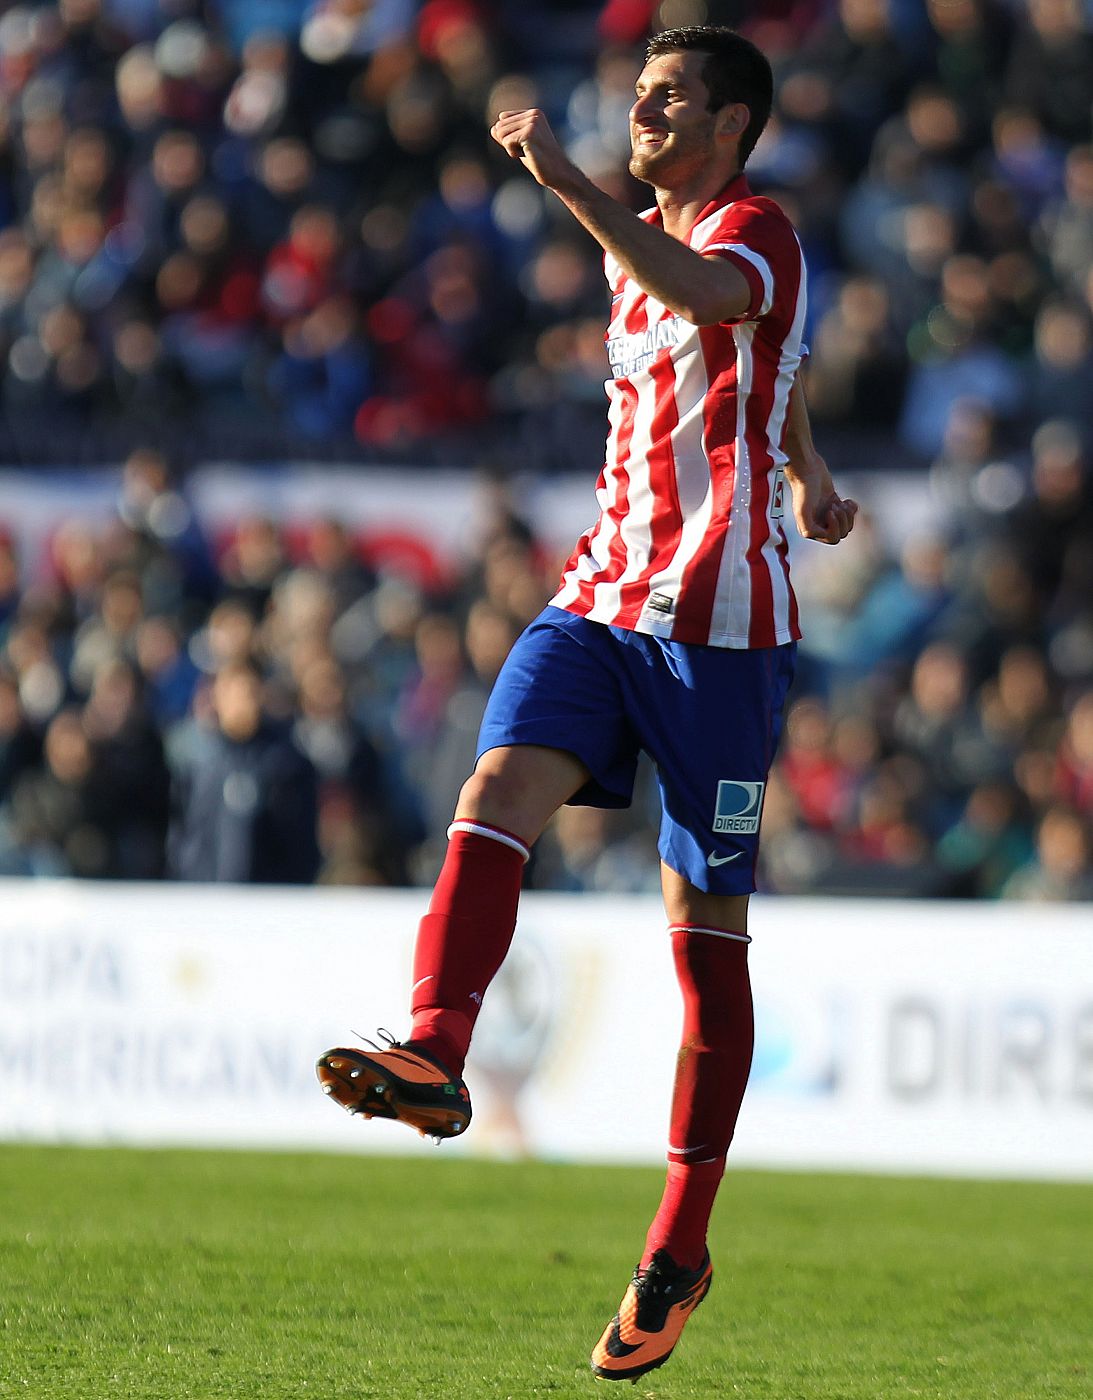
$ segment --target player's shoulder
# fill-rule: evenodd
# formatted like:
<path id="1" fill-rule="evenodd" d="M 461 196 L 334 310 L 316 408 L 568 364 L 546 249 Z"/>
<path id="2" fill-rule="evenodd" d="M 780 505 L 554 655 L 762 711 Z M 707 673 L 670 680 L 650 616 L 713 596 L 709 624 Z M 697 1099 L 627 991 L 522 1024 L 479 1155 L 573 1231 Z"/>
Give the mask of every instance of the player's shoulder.
<path id="1" fill-rule="evenodd" d="M 710 213 L 693 232 L 691 246 L 698 251 L 714 250 L 734 245 L 742 245 L 778 267 L 794 266 L 800 257 L 800 246 L 793 226 L 785 212 L 775 200 L 767 196 L 748 194 Z"/>
<path id="2" fill-rule="evenodd" d="M 774 198 L 764 195 L 751 194 L 736 202 L 742 216 L 755 219 L 771 220 L 792 230 L 792 224 L 784 209 Z"/>
<path id="3" fill-rule="evenodd" d="M 749 193 L 711 211 L 695 230 L 696 234 L 704 236 L 722 230 L 734 229 L 738 230 L 751 229 L 772 236 L 794 236 L 793 227 L 786 213 L 776 200 L 768 196 Z"/>

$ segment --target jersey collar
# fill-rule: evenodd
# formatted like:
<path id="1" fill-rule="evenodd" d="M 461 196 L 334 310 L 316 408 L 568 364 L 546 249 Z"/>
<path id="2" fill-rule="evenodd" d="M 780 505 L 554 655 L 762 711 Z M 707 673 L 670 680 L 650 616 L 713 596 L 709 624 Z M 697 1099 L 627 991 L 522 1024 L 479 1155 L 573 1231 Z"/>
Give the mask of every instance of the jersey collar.
<path id="1" fill-rule="evenodd" d="M 695 219 L 692 229 L 702 222 L 718 209 L 752 195 L 746 177 L 743 172 L 739 172 L 702 210 Z"/>
<path id="2" fill-rule="evenodd" d="M 750 197 L 752 193 L 744 173 L 740 171 L 719 191 L 697 215 L 688 232 L 688 239 L 699 224 L 720 208 L 725 207 L 741 199 Z M 642 216 L 661 226 L 663 221 L 659 207 L 655 205 L 647 214 Z"/>

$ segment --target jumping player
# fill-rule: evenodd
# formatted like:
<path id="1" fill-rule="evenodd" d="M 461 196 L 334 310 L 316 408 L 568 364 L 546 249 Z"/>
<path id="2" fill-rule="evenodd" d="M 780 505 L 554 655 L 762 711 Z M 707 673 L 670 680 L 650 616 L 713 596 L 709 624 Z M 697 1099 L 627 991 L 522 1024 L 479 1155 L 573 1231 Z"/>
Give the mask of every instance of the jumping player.
<path id="1" fill-rule="evenodd" d="M 685 1015 L 671 1111 L 666 1187 L 632 1282 L 591 1356 L 597 1376 L 631 1380 L 664 1363 L 712 1279 L 706 1228 L 750 1069 L 753 1037 L 747 922 L 763 797 L 800 635 L 782 522 L 788 498 L 803 536 L 835 545 L 851 531 L 857 506 L 839 497 L 812 441 L 798 371 L 804 352 L 805 268 L 796 233 L 776 203 L 751 193 L 742 171 L 772 108 L 772 69 L 758 49 L 730 29 L 694 27 L 663 31 L 650 42 L 630 113 L 631 173 L 654 188 L 655 206 L 639 217 L 600 191 L 567 159 L 540 110 L 501 112 L 493 138 L 559 199 L 603 248 L 610 293 L 609 444 L 598 486 L 599 520 L 576 544 L 553 600 L 517 641 L 497 681 L 483 721 L 475 770 L 460 793 L 445 861 L 414 949 L 410 1039 L 375 1051 L 331 1049 L 316 1067 L 324 1091 L 351 1112 L 397 1119 L 439 1138 L 463 1132 L 472 1114 L 462 1069 L 481 1002 L 512 941 L 524 862 L 549 818 L 565 802 L 627 806 L 640 749 L 652 756 L 660 784 L 662 890 Z"/>

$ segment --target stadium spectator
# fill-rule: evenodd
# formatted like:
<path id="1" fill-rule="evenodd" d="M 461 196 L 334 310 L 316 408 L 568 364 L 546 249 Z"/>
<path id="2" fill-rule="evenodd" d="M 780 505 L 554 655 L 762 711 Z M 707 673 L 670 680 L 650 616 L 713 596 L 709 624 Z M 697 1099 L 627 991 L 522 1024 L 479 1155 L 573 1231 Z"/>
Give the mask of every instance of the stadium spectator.
<path id="1" fill-rule="evenodd" d="M 90 742 L 101 808 L 100 827 L 109 842 L 109 866 L 103 873 L 115 878 L 154 879 L 164 876 L 170 781 L 161 735 L 145 708 L 139 672 L 131 662 L 117 657 L 107 657 L 96 667 L 83 716 L 84 730 Z"/>
<path id="2" fill-rule="evenodd" d="M 317 791 L 315 766 L 300 751 L 283 725 L 271 718 L 264 707 L 262 674 L 252 662 L 238 661 L 222 666 L 212 682 L 211 713 L 201 726 L 185 767 L 176 773 L 177 810 L 169 842 L 170 873 L 184 880 L 283 883 L 310 883 L 316 878 L 321 860 L 317 842 Z"/>
<path id="3" fill-rule="evenodd" d="M 40 736 L 28 720 L 21 703 L 17 678 L 10 670 L 0 670 L 0 803 L 6 803 L 23 774 L 39 767 L 42 746 Z"/>
<path id="4" fill-rule="evenodd" d="M 813 120 L 821 121 L 826 128 L 832 152 L 847 178 L 856 178 L 868 159 L 871 141 L 885 118 L 901 107 L 921 66 L 921 56 L 895 30 L 893 7 L 888 0 L 839 0 L 836 14 L 821 24 L 793 65 L 799 72 L 808 73 L 814 87 Z"/>
<path id="5" fill-rule="evenodd" d="M 1043 211 L 1038 232 L 1050 258 L 1052 269 L 1062 290 L 1077 298 L 1084 295 L 1089 271 L 1093 264 L 1093 147 L 1086 145 L 1072 148 L 1067 155 L 1065 167 L 1065 196 L 1055 200 Z"/>
<path id="6" fill-rule="evenodd" d="M 1093 103 L 1093 46 L 1081 0 L 1028 0 L 1010 51 L 1005 96 L 1030 108 L 1051 134 L 1060 140 L 1079 141 L 1088 138 L 1089 111 Z"/>
<path id="7" fill-rule="evenodd" d="M 319 837 L 326 863 L 320 877 L 332 882 L 336 860 L 351 850 L 357 863 L 355 883 L 394 885 L 408 883 L 407 851 L 417 833 L 408 823 L 395 820 L 400 810 L 391 793 L 383 756 L 348 710 L 345 676 L 334 656 L 321 649 L 301 666 L 298 678 L 297 716 L 290 731 L 297 748 L 310 760 L 318 777 Z"/>
<path id="8" fill-rule="evenodd" d="M 1060 901 L 1068 902 L 1093 899 L 1093 844 L 1088 823 L 1079 813 L 1061 805 L 1050 807 L 1044 814 L 1037 829 L 1035 857 L 1011 876 L 1002 889 L 1002 896 L 1010 899 Z"/>
<path id="9" fill-rule="evenodd" d="M 1027 822 L 1022 819 L 1021 796 L 1015 787 L 1003 780 L 980 783 L 972 790 L 960 819 L 942 837 L 937 850 L 938 861 L 949 877 L 941 891 L 950 897 L 999 897 L 1012 877 L 1032 859 L 1033 850 Z"/>
<path id="10" fill-rule="evenodd" d="M 864 428 L 890 425 L 898 417 L 903 398 L 907 369 L 903 348 L 893 326 L 889 293 L 883 282 L 873 277 L 848 278 L 840 289 L 837 299 L 820 320 L 815 337 L 815 364 L 810 373 L 810 403 L 819 422 L 840 422 L 850 418 Z"/>
<path id="11" fill-rule="evenodd" d="M 795 798 L 797 811 L 811 828 L 824 832 L 844 825 L 849 798 L 849 776 L 843 770 L 833 749 L 830 718 L 823 703 L 815 698 L 803 698 L 794 704 L 787 715 L 784 744 L 779 762 L 780 772 Z"/>
<path id="12" fill-rule="evenodd" d="M 1031 492 L 1016 505 L 1009 522 L 1009 535 L 1014 550 L 1029 574 L 1046 617 L 1058 602 L 1066 562 L 1072 550 L 1086 551 L 1093 543 L 1093 488 L 1087 462 L 1087 451 L 1073 422 L 1055 419 L 1043 423 L 1031 438 L 1032 464 Z"/>
<path id="13" fill-rule="evenodd" d="M 989 129 L 991 115 L 997 106 L 1003 91 L 1006 67 L 1013 35 L 1013 17 L 1006 5 L 990 0 L 927 0 L 926 7 L 930 24 L 936 35 L 933 63 L 938 79 L 961 108 L 971 136 L 981 142 Z"/>
<path id="14" fill-rule="evenodd" d="M 19 860 L 9 867 L 9 873 L 42 876 L 71 876 L 100 879 L 113 873 L 107 832 L 110 816 L 98 784 L 93 751 L 78 708 L 66 708 L 53 716 L 44 736 L 44 767 L 25 772 L 15 785 L 10 802 L 11 837 Z"/>
<path id="15" fill-rule="evenodd" d="M 1093 689 L 1080 695 L 1071 708 L 1062 742 L 1058 750 L 1055 784 L 1055 791 L 1059 798 L 1081 812 L 1089 819 L 1093 819 Z"/>
<path id="16" fill-rule="evenodd" d="M 143 679 L 149 710 L 162 732 L 166 734 L 189 714 L 200 673 L 183 642 L 178 623 L 171 616 L 155 615 L 144 620 L 139 626 L 135 641 L 135 657 Z"/>
<path id="17" fill-rule="evenodd" d="M 980 730 L 975 716 L 968 664 L 961 652 L 948 642 L 936 641 L 922 650 L 912 669 L 909 691 L 897 704 L 892 721 L 892 735 L 899 750 L 913 757 L 922 770 L 934 809 L 933 828 L 943 830 L 957 816 L 952 806 L 963 789 L 978 776 Z"/>

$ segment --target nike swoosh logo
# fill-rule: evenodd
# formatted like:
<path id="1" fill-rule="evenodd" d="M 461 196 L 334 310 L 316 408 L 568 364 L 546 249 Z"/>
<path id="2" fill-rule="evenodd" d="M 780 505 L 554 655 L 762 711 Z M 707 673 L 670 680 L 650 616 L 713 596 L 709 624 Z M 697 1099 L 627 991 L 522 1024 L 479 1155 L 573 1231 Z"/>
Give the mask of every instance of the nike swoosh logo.
<path id="1" fill-rule="evenodd" d="M 707 862 L 708 866 L 713 867 L 721 866 L 734 860 L 744 853 L 740 851 L 727 856 L 718 856 L 711 852 L 707 857 Z"/>
<path id="2" fill-rule="evenodd" d="M 622 1339 L 620 1333 L 618 1319 L 616 1319 L 616 1325 L 605 1347 L 609 1355 L 616 1359 L 623 1359 L 640 1350 L 642 1343 L 634 1344 L 625 1343 Z"/>

